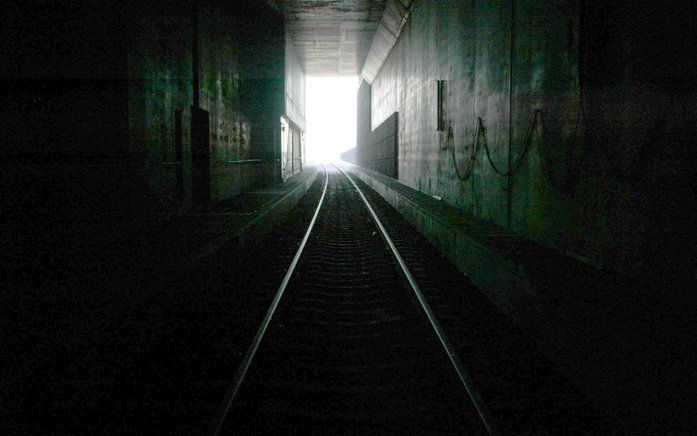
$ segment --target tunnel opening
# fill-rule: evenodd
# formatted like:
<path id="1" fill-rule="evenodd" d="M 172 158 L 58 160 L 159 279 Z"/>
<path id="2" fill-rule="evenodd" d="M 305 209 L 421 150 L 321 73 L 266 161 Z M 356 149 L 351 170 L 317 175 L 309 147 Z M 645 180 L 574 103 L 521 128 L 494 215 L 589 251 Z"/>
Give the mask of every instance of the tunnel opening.
<path id="1" fill-rule="evenodd" d="M 307 163 L 313 163 L 340 161 L 340 153 L 356 147 L 356 93 L 359 81 L 358 76 L 308 76 L 306 87 L 306 119 L 307 127 L 306 150 Z"/>

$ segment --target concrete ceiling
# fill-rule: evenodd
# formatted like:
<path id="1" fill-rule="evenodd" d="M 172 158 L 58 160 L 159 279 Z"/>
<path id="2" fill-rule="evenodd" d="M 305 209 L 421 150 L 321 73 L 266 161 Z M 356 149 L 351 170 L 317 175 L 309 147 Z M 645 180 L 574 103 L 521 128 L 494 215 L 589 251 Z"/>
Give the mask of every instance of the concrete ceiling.
<path id="1" fill-rule="evenodd" d="M 327 76 L 346 75 L 359 75 L 364 64 L 385 9 L 386 0 L 275 0 L 275 4 L 283 13 L 298 56 L 306 74 Z"/>

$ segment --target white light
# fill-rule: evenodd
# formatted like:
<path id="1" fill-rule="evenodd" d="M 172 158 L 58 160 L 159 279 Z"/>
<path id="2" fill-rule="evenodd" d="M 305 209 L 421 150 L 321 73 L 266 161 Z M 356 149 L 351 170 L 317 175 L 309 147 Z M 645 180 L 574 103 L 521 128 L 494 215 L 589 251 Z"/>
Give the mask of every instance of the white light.
<path id="1" fill-rule="evenodd" d="M 306 77 L 306 145 L 307 161 L 316 163 L 338 161 L 340 160 L 340 153 L 355 147 L 356 143 L 356 97 L 358 82 L 358 76 L 348 77 Z"/>

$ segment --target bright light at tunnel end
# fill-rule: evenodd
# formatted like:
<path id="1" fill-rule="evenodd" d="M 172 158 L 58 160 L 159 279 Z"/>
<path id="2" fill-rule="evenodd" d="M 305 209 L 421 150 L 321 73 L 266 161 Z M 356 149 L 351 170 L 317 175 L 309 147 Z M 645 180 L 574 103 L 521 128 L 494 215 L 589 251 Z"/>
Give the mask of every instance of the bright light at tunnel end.
<path id="1" fill-rule="evenodd" d="M 340 161 L 340 154 L 356 146 L 356 96 L 359 80 L 358 76 L 338 77 L 329 77 L 307 76 L 306 81 L 306 150 L 308 163 L 334 162 Z"/>

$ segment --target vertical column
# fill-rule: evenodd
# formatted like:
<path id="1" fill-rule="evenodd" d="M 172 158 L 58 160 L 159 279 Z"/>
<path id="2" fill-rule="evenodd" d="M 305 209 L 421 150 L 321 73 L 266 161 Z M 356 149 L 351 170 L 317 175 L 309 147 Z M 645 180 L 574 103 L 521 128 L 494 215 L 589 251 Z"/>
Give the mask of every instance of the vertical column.
<path id="1" fill-rule="evenodd" d="M 193 82 L 193 107 L 197 109 L 200 108 L 200 59 L 199 36 L 199 9 L 198 0 L 193 0 L 192 5 L 192 70 Z"/>
<path id="2" fill-rule="evenodd" d="M 506 228 L 511 229 L 512 225 L 511 221 L 512 205 L 512 172 L 513 134 L 513 125 L 514 73 L 515 36 L 515 12 L 516 0 L 511 0 L 510 37 L 510 43 L 509 55 L 510 57 L 509 64 L 508 85 L 509 89 L 508 128 L 508 139 L 506 187 Z"/>
<path id="3" fill-rule="evenodd" d="M 184 198 L 184 177 L 183 154 L 183 114 L 182 110 L 174 110 L 174 161 L 178 164 L 176 168 L 176 199 L 181 202 Z"/>
<path id="4" fill-rule="evenodd" d="M 192 161 L 192 204 L 195 209 L 205 209 L 210 205 L 211 193 L 210 150 L 209 121 L 209 115 L 207 111 L 192 106 L 191 133 Z"/>
<path id="5" fill-rule="evenodd" d="M 193 104 L 191 112 L 191 143 L 192 165 L 192 207 L 197 210 L 205 209 L 210 206 L 211 192 L 211 186 L 209 116 L 208 112 L 200 108 L 200 58 L 198 17 L 199 13 L 198 2 L 194 0 L 192 10 L 192 46 L 193 90 Z"/>

